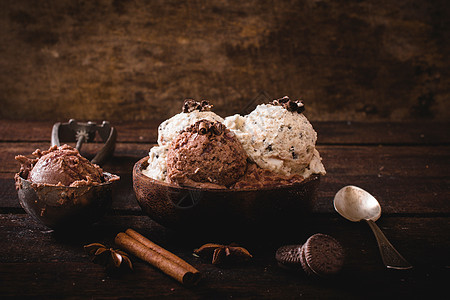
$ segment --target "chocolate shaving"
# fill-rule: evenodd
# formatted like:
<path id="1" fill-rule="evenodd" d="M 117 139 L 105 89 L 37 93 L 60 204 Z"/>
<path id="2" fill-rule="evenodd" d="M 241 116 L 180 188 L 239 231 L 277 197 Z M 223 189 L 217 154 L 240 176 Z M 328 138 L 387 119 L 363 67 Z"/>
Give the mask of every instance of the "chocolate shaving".
<path id="1" fill-rule="evenodd" d="M 188 131 L 202 135 L 210 134 L 211 135 L 218 135 L 216 136 L 222 135 L 226 128 L 225 125 L 219 122 L 214 122 L 204 119 L 198 121 L 186 129 L 184 131 Z"/>
<path id="2" fill-rule="evenodd" d="M 302 100 L 291 100 L 288 96 L 284 96 L 284 97 L 272 101 L 270 104 L 277 106 L 282 106 L 287 110 L 293 112 L 301 113 L 304 112 L 305 108 L 303 103 Z"/>
<path id="3" fill-rule="evenodd" d="M 225 128 L 225 126 L 221 123 L 215 123 L 211 128 L 213 134 L 217 135 L 221 135 L 223 132 Z"/>
<path id="4" fill-rule="evenodd" d="M 198 125 L 198 132 L 203 135 L 207 133 L 209 129 L 208 126 L 209 125 L 205 122 L 200 122 Z"/>
<path id="5" fill-rule="evenodd" d="M 203 100 L 200 102 L 196 101 L 192 99 L 186 99 L 184 102 L 182 109 L 182 112 L 187 113 L 192 112 L 196 110 L 200 111 L 211 111 L 211 110 L 213 106 L 212 104 L 211 106 L 207 100 Z"/>

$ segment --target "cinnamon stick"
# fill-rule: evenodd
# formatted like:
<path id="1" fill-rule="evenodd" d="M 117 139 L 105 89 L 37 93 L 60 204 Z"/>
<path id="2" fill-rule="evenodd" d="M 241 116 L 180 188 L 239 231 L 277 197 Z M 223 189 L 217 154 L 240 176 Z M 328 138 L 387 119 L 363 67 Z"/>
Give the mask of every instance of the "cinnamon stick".
<path id="1" fill-rule="evenodd" d="M 195 273 L 199 271 L 179 257 L 158 245 L 151 241 L 134 230 L 132 229 L 126 229 L 125 233 L 136 240 L 152 250 L 156 252 L 170 260 L 178 264 L 187 270 L 193 273 Z"/>
<path id="2" fill-rule="evenodd" d="M 192 267 L 188 268 L 186 267 L 187 263 L 185 262 L 181 265 L 158 252 L 148 247 L 128 234 L 120 232 L 115 239 L 115 243 L 120 247 L 137 257 L 149 263 L 168 275 L 185 285 L 190 286 L 194 285 L 198 282 L 200 275 L 199 271 Z M 182 261 L 180 257 L 178 260 Z M 135 232 L 136 237 L 137 232 Z M 158 246 L 159 248 L 164 249 Z"/>

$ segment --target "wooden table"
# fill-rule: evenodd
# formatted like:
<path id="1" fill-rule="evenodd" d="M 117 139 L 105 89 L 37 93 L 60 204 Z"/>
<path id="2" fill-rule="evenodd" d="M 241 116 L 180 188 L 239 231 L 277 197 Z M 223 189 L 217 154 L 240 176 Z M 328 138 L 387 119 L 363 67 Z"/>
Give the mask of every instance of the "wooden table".
<path id="1" fill-rule="evenodd" d="M 52 122 L 14 122 L 0 121 L 0 297 L 75 298 L 158 298 L 163 296 L 181 298 L 368 298 L 380 296 L 396 296 L 420 298 L 446 291 L 449 280 L 450 255 L 450 176 L 450 146 L 449 123 L 347 123 L 319 122 L 313 124 L 319 135 L 318 146 L 328 173 L 321 182 L 318 202 L 314 206 L 314 213 L 307 221 L 307 226 L 286 229 L 289 234 L 281 239 L 249 240 L 243 244 L 255 257 L 249 264 L 218 267 L 192 255 L 194 249 L 207 242 L 231 242 L 218 239 L 214 241 L 181 234 L 164 228 L 142 214 L 132 191 L 131 170 L 135 162 L 146 154 L 156 138 L 158 122 L 123 124 L 116 125 L 119 136 L 114 158 L 104 166 L 105 170 L 120 175 L 122 179 L 115 190 L 113 208 L 102 221 L 87 232 L 68 235 L 56 233 L 37 223 L 23 211 L 18 202 L 13 178 L 20 166 L 13 160 L 16 154 L 29 154 L 36 148 L 46 149 L 49 145 Z M 100 242 L 112 247 L 115 234 L 128 228 L 133 228 L 190 263 L 202 272 L 203 278 L 198 287 L 186 288 L 146 263 L 133 258 L 134 272 L 119 275 L 108 275 L 102 266 L 92 263 L 82 247 L 88 243 Z M 289 272 L 277 266 L 274 256 L 277 247 L 291 243 L 302 243 L 311 235 L 318 232 L 330 234 L 340 241 L 346 252 L 346 264 L 338 277 L 331 280 L 313 280 L 301 272 Z M 374 236 L 366 224 L 349 222 L 335 213 L 332 203 L 334 194 L 342 187 L 349 184 L 360 186 L 373 194 L 381 203 L 383 214 L 377 223 L 392 243 L 415 267 L 405 271 L 386 269 L 382 263 Z"/>

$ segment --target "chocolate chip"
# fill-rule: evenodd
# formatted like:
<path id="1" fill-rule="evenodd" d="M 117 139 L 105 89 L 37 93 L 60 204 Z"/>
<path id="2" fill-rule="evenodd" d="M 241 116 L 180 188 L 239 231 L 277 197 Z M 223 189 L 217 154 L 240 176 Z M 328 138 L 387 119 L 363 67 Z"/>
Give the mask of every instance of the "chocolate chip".
<path id="1" fill-rule="evenodd" d="M 284 97 L 272 101 L 270 104 L 277 106 L 281 106 L 285 108 L 287 110 L 291 112 L 295 112 L 300 113 L 304 112 L 305 108 L 305 107 L 302 101 L 300 100 L 292 101 L 288 96 L 284 96 Z"/>
<path id="2" fill-rule="evenodd" d="M 208 124 L 204 122 L 200 122 L 199 125 L 198 130 L 199 134 L 202 134 L 203 135 L 207 133 L 209 128 L 208 127 L 209 124 Z"/>
<path id="3" fill-rule="evenodd" d="M 305 111 L 305 107 L 303 102 L 300 99 L 297 103 L 297 112 L 299 113 L 303 113 Z"/>
<path id="4" fill-rule="evenodd" d="M 284 103 L 282 104 L 287 103 L 290 101 L 290 98 L 287 96 L 285 96 L 279 99 L 278 100 L 279 103 Z"/>
<path id="5" fill-rule="evenodd" d="M 295 151 L 295 150 L 294 146 L 291 146 L 289 150 L 291 153 L 293 159 L 297 159 L 298 157 L 298 155 Z"/>
<path id="6" fill-rule="evenodd" d="M 298 104 L 292 101 L 291 101 L 287 102 L 287 104 L 288 108 L 286 108 L 290 111 L 296 111 L 298 106 L 296 105 Z"/>
<path id="7" fill-rule="evenodd" d="M 200 134 L 200 135 L 204 135 L 208 134 L 213 135 L 222 135 L 226 130 L 226 129 L 225 125 L 219 122 L 215 122 L 204 119 L 198 121 L 183 131 L 187 131 Z"/>
<path id="8" fill-rule="evenodd" d="M 214 123 L 212 127 L 211 126 L 212 132 L 216 135 L 221 135 L 224 130 L 224 125 L 220 123 L 216 122 L 218 123 Z"/>

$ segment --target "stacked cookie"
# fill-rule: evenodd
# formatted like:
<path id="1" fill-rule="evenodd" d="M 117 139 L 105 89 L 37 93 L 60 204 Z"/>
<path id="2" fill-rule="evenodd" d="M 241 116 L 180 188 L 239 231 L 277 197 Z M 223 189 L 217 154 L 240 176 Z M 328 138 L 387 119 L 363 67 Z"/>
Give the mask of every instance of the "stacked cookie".
<path id="1" fill-rule="evenodd" d="M 344 250 L 338 241 L 329 235 L 318 233 L 310 237 L 304 245 L 289 245 L 280 247 L 277 251 L 275 256 L 280 266 L 291 269 L 298 269 L 300 265 L 307 274 L 312 276 L 327 277 L 334 275 L 340 271 L 344 263 Z"/>

